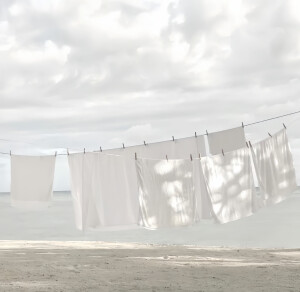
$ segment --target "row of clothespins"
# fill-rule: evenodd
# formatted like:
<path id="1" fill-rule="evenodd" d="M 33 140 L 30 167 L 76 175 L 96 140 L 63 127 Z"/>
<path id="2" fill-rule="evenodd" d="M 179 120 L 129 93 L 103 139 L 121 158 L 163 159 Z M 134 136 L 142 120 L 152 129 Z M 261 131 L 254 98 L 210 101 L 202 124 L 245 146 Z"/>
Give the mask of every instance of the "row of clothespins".
<path id="1" fill-rule="evenodd" d="M 246 145 L 248 149 L 250 144 L 250 147 L 252 147 L 251 141 L 249 141 L 247 142 L 246 140 Z M 190 159 L 192 162 L 193 158 L 192 154 L 190 154 L 190 155 Z M 222 155 L 225 156 L 224 150 L 222 148 Z M 135 153 L 135 160 L 137 160 L 137 153 Z M 271 138 L 273 136 L 268 132 L 268 134 Z M 201 155 L 199 152 L 199 159 L 201 159 Z M 283 123 L 284 128 L 286 129 L 286 125 Z M 166 154 L 166 159 L 168 162 L 168 157 Z M 172 136 L 173 138 L 173 142 L 174 140 L 174 136 Z M 195 138 L 196 136 L 196 131 L 195 133 Z M 208 136 L 208 133 L 207 134 Z"/>
<path id="2" fill-rule="evenodd" d="M 54 156 L 61 155 L 70 155 L 68 147 L 67 150 L 67 154 L 63 153 L 59 153 L 59 155 L 56 150 Z M 4 152 L 0 152 L 0 154 L 10 155 L 10 156 L 12 155 L 12 151 L 11 151 L 8 153 Z M 247 142 L 246 143 L 247 147 L 252 146 L 250 140 L 249 142 L 249 146 Z M 122 148 L 125 149 L 125 145 L 126 144 L 122 143 Z M 101 153 L 103 151 L 101 145 L 99 149 Z M 203 135 L 209 135 L 208 131 L 206 129 L 206 134 Z M 86 149 L 84 147 L 83 153 L 86 153 Z M 271 138 L 273 136 L 268 132 L 268 134 Z M 144 143 L 145 146 L 148 145 L 145 140 Z M 173 137 L 172 135 L 172 140 L 175 141 L 174 135 Z M 246 127 L 245 126 L 242 121 L 242 127 Z M 195 138 L 197 138 L 197 134 L 195 131 Z M 225 155 L 223 150 L 222 148 L 222 152 L 223 156 Z M 283 123 L 284 128 L 286 129 L 286 125 Z M 192 155 L 190 155 L 191 161 L 192 159 Z M 166 154 L 166 159 L 168 160 L 167 156 Z M 200 157 L 200 154 L 199 155 Z"/>

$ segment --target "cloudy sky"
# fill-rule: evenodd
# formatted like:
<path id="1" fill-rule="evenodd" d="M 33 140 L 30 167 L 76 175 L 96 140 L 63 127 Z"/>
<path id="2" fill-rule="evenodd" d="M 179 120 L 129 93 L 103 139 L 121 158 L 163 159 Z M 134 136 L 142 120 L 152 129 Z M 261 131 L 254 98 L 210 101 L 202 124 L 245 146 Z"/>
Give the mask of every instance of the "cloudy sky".
<path id="1" fill-rule="evenodd" d="M 24 0 L 20 1 L 0 0 L 0 139 L 0 151 L 6 152 L 10 150 L 17 154 L 33 154 L 63 152 L 67 147 L 74 150 L 108 148 L 139 143 L 190 136 L 196 131 L 200 134 L 237 126 L 278 115 L 300 110 L 300 2 L 296 0 L 267 0 L 263 1 L 179 0 L 173 1 L 149 0 L 74 0 L 70 1 L 56 0 Z M 282 127 L 282 122 L 286 123 L 297 169 L 300 171 L 300 135 L 299 130 L 300 114 L 251 127 L 246 127 L 247 138 L 254 141 L 266 137 L 268 131 L 274 133 Z M 61 155 L 57 161 L 55 189 L 69 189 L 66 157 Z M 0 191 L 9 190 L 9 157 L 0 156 Z"/>

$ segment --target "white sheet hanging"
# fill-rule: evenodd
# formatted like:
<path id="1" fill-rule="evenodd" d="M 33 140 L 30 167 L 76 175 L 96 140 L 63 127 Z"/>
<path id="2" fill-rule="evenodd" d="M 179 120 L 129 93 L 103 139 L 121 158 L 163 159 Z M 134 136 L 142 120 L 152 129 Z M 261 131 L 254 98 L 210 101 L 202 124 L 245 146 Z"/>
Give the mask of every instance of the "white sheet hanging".
<path id="1" fill-rule="evenodd" d="M 246 147 L 246 141 L 245 137 L 244 128 L 242 127 L 236 127 L 238 128 L 234 128 L 217 132 L 211 133 L 208 134 L 208 140 L 210 153 L 213 155 L 222 153 L 222 148 L 224 152 L 228 152 L 242 148 Z"/>
<path id="2" fill-rule="evenodd" d="M 283 129 L 270 137 L 260 142 L 253 144 L 251 148 L 252 152 L 252 156 L 258 180 L 262 195 L 262 199 L 265 205 L 275 204 L 285 199 L 297 188 L 295 172 L 293 164 L 293 160 L 288 141 L 286 130 Z"/>
<path id="3" fill-rule="evenodd" d="M 201 163 L 207 185 L 209 195 L 211 199 L 213 213 L 218 222 L 225 223 L 232 221 L 251 215 L 254 207 L 256 194 L 254 187 L 252 169 L 251 171 L 250 150 L 247 148 L 243 148 L 238 150 L 226 153 L 224 157 L 222 154 L 202 158 Z"/>
<path id="4" fill-rule="evenodd" d="M 55 162 L 55 156 L 33 156 L 11 155 L 11 203 L 13 207 L 36 209 L 44 208 L 50 205 L 50 201 L 52 200 L 52 192 L 54 176 Z"/>
<path id="5" fill-rule="evenodd" d="M 128 167 L 128 173 L 130 173 L 130 184 L 137 186 L 137 181 L 135 163 L 134 157 L 136 152 L 138 158 L 159 159 L 166 159 L 166 154 L 169 159 L 189 159 L 191 153 L 194 158 L 199 157 L 199 152 L 202 157 L 206 155 L 204 136 L 198 136 L 196 137 L 192 137 L 173 140 L 143 145 L 110 150 L 106 150 L 103 152 L 117 155 L 121 155 L 127 158 L 129 162 Z M 195 193 L 197 200 L 197 208 L 198 220 L 211 218 L 211 205 L 204 180 L 202 171 L 199 166 L 194 172 L 198 172 L 198 176 L 195 176 L 194 182 L 195 188 Z"/>
<path id="6" fill-rule="evenodd" d="M 196 200 L 194 190 L 193 175 L 193 163 L 189 160 L 168 160 L 137 159 L 136 164 L 139 188 L 139 195 L 141 218 L 140 224 L 144 227 L 150 229 L 154 229 L 168 227 L 182 226 L 194 223 L 196 220 Z"/>
<path id="7" fill-rule="evenodd" d="M 99 153 L 87 153 L 83 154 L 74 154 L 69 155 L 69 163 L 71 171 L 72 181 L 72 194 L 74 202 L 75 218 L 77 229 L 84 229 L 114 226 L 121 226 L 137 224 L 139 211 L 138 199 L 136 186 L 130 185 L 127 170 L 128 160 L 124 157 Z M 77 177 L 80 179 L 76 182 Z"/>

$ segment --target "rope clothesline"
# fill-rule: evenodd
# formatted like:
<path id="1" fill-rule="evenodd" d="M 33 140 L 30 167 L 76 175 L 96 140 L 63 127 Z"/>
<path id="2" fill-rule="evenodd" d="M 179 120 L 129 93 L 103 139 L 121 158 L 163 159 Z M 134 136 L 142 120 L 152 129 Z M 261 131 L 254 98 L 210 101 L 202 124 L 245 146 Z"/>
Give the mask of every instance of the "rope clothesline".
<path id="1" fill-rule="evenodd" d="M 277 116 L 262 120 L 246 124 L 242 123 L 242 127 L 252 126 L 253 125 L 262 123 L 288 116 L 300 113 L 300 110 L 286 114 Z M 55 152 L 55 156 L 64 156 L 69 155 L 69 152 L 67 147 L 66 149 L 67 153 L 59 153 Z M 203 136 L 208 135 L 208 133 L 206 129 L 206 133 L 198 135 L 195 131 L 195 137 L 199 136 Z M 140 145 L 135 145 L 125 147 L 127 148 L 139 146 L 147 145 L 145 141 L 144 140 L 144 144 Z M 11 155 L 11 152 L 0 152 L 0 155 Z M 110 149 L 104 149 L 106 150 L 110 150 L 121 149 L 119 148 L 114 148 Z M 0 141 L 10 141 L 12 140 L 0 139 Z M 98 152 L 102 152 L 102 148 L 100 146 L 100 150 L 98 150 Z M 173 135 L 172 137 L 173 141 L 175 140 Z M 186 137 L 180 139 L 188 138 L 192 137 L 190 136 L 191 137 Z M 159 141 L 162 142 L 167 142 L 167 140 L 163 141 Z M 123 143 L 123 148 L 125 148 L 124 144 Z M 85 149 L 84 147 L 84 151 L 85 153 Z M 23 142 L 26 143 L 28 142 Z M 27 143 L 30 144 L 32 143 Z"/>

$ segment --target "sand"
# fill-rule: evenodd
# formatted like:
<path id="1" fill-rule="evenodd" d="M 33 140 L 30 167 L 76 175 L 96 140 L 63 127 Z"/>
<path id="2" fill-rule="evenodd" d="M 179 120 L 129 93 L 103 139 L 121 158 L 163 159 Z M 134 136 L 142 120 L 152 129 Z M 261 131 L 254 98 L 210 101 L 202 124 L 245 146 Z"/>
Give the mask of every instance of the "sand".
<path id="1" fill-rule="evenodd" d="M 242 249 L 220 248 L 202 248 L 195 246 L 169 246 L 134 244 L 120 244 L 99 242 L 29 241 L 0 241 L 1 270 L 0 275 L 0 291 L 300 291 L 300 249 Z"/>

